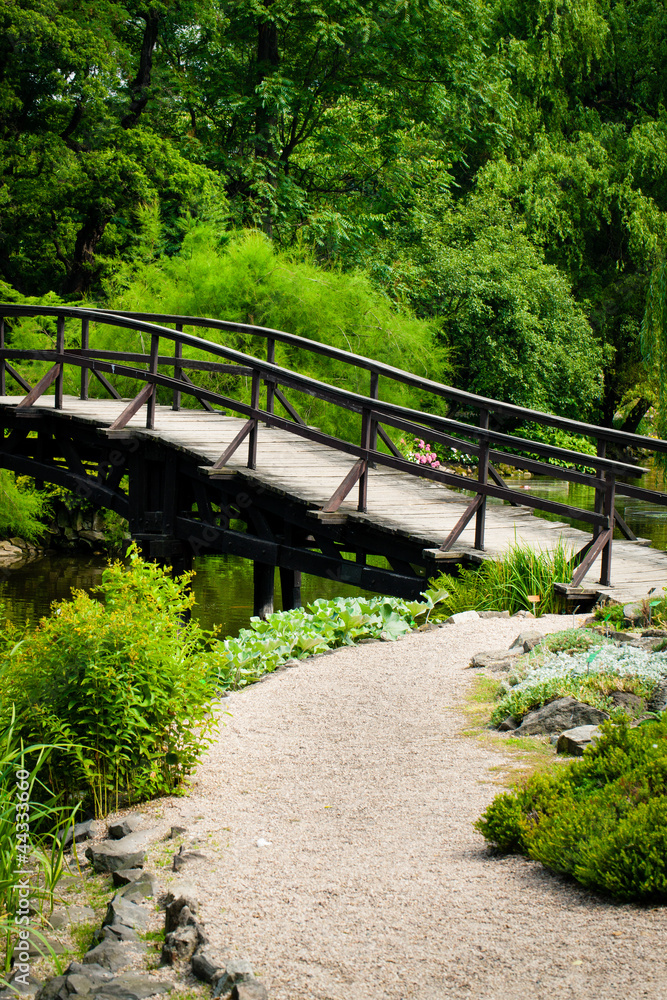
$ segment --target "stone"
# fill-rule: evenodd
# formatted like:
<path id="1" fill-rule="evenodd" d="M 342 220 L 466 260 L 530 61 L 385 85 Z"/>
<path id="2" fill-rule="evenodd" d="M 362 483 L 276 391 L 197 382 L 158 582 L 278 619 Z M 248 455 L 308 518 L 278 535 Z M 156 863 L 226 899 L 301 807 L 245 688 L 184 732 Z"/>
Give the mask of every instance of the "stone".
<path id="1" fill-rule="evenodd" d="M 204 853 L 197 851 L 184 851 L 182 848 L 178 853 L 174 855 L 172 870 L 177 872 L 183 869 L 187 864 L 201 860 L 208 860 Z"/>
<path id="2" fill-rule="evenodd" d="M 631 716 L 636 716 L 640 714 L 644 711 L 644 699 L 632 693 L 623 691 L 616 691 L 611 693 L 611 699 L 616 707 L 622 708 Z"/>
<path id="3" fill-rule="evenodd" d="M 147 873 L 141 878 L 139 878 L 122 887 L 116 895 L 131 903 L 140 903 L 144 900 L 155 896 L 157 885 L 153 877 Z"/>
<path id="4" fill-rule="evenodd" d="M 120 887 L 128 885 L 140 879 L 144 876 L 144 869 L 140 868 L 131 868 L 127 869 L 117 869 L 112 874 L 113 886 Z"/>
<path id="5" fill-rule="evenodd" d="M 500 649 L 498 650 L 480 652 L 472 657 L 471 666 L 475 668 L 485 668 L 495 672 L 508 671 L 514 666 L 516 659 L 523 651 L 519 649 L 514 650 Z"/>
<path id="6" fill-rule="evenodd" d="M 139 941 L 139 936 L 136 930 L 124 924 L 118 923 L 111 925 L 107 925 L 103 928 L 102 935 L 102 939 L 109 939 L 121 941 Z"/>
<path id="7" fill-rule="evenodd" d="M 109 981 L 113 978 L 113 974 L 99 965 L 92 963 L 84 965 L 80 963 L 73 961 L 69 966 L 65 972 L 66 975 L 81 975 L 85 977 L 94 984 L 97 984 Z"/>
<path id="8" fill-rule="evenodd" d="M 59 838 L 66 848 L 71 847 L 73 842 L 78 843 L 93 839 L 99 834 L 102 828 L 101 824 L 93 819 L 91 819 L 71 826 L 65 831 L 64 836 L 60 833 Z"/>
<path id="9" fill-rule="evenodd" d="M 522 652 L 529 652 L 545 638 L 544 634 L 536 630 L 530 630 L 519 634 L 510 647 L 510 651 L 516 649 Z"/>
<path id="10" fill-rule="evenodd" d="M 64 950 L 62 943 L 54 938 L 40 932 L 38 933 L 30 929 L 28 936 L 28 952 L 31 957 L 47 956 L 51 954 L 59 955 L 63 954 Z M 15 957 L 19 951 L 25 951 L 25 944 L 17 945 L 14 951 Z"/>
<path id="11" fill-rule="evenodd" d="M 184 827 L 176 825 L 171 827 L 169 834 L 169 839 L 174 839 L 187 833 L 187 829 Z"/>
<path id="12" fill-rule="evenodd" d="M 513 731 L 517 729 L 518 725 L 512 716 L 510 715 L 503 720 L 498 727 L 499 731 Z"/>
<path id="13" fill-rule="evenodd" d="M 581 702 L 570 696 L 566 696 L 552 701 L 540 708 L 527 714 L 523 719 L 520 726 L 514 731 L 514 736 L 521 736 L 560 733 L 566 730 L 585 725 L 597 725 L 609 717 L 607 713 Z"/>
<path id="14" fill-rule="evenodd" d="M 583 725 L 565 731 L 561 733 L 557 743 L 557 752 L 577 756 L 582 756 L 586 748 L 596 742 L 600 734 L 600 730 L 598 726 L 594 725 Z"/>
<path id="15" fill-rule="evenodd" d="M 648 702 L 647 707 L 650 711 L 658 713 L 667 710 L 667 681 L 666 681 L 657 685 L 652 693 Z"/>
<path id="16" fill-rule="evenodd" d="M 65 1000 L 68 995 L 66 987 L 66 975 L 57 976 L 46 982 L 36 995 L 36 1000 L 61 1000 Z"/>
<path id="17" fill-rule="evenodd" d="M 128 900 L 119 893 L 108 903 L 107 912 L 102 925 L 104 927 L 108 925 L 113 926 L 118 924 L 135 929 L 146 929 L 149 913 L 147 908 L 136 903 Z"/>
<path id="18" fill-rule="evenodd" d="M 628 604 L 623 607 L 623 613 L 626 620 L 631 626 L 640 626 L 646 623 L 643 609 L 641 601 L 635 603 Z"/>
<path id="19" fill-rule="evenodd" d="M 181 910 L 179 926 L 174 930 L 166 934 L 161 956 L 161 963 L 171 965 L 178 964 L 190 960 L 198 948 L 209 942 L 202 928 L 190 913 L 188 906 Z"/>
<path id="20" fill-rule="evenodd" d="M 252 968 L 247 960 L 232 960 L 227 963 L 223 974 L 218 980 L 214 982 L 213 998 L 221 997 L 226 998 L 230 996 L 234 986 L 247 982 L 255 978 Z"/>
<path id="21" fill-rule="evenodd" d="M 146 845 L 152 840 L 159 838 L 159 831 L 152 829 L 143 831 L 137 831 L 117 840 L 106 840 L 87 848 L 86 855 L 95 871 L 102 873 L 106 872 L 110 873 L 117 869 L 143 867 Z"/>
<path id="22" fill-rule="evenodd" d="M 108 983 L 97 989 L 95 994 L 96 1000 L 142 1000 L 153 995 L 171 992 L 174 988 L 174 984 L 169 982 L 157 980 L 145 974 L 134 972 L 126 972 L 116 977 Z"/>
<path id="23" fill-rule="evenodd" d="M 449 617 L 445 620 L 445 624 L 460 624 L 478 619 L 479 615 L 477 611 L 473 610 L 460 612 Z"/>
<path id="24" fill-rule="evenodd" d="M 144 817 L 139 813 L 132 813 L 120 820 L 109 825 L 108 830 L 109 837 L 113 839 L 120 839 L 140 830 L 144 824 Z"/>
<path id="25" fill-rule="evenodd" d="M 187 920 L 181 920 L 181 913 L 184 909 L 194 919 L 198 910 L 198 901 L 191 887 L 182 887 L 178 895 L 171 895 L 171 900 L 168 896 L 165 914 L 165 928 L 166 934 L 174 930 L 179 926 L 184 926 Z"/>
<path id="26" fill-rule="evenodd" d="M 29 997 L 33 997 L 40 992 L 43 986 L 42 982 L 32 975 L 28 974 L 27 978 L 28 982 L 24 982 L 25 976 L 15 969 L 9 979 L 9 984 L 12 990 L 7 995 L 11 1000 L 15 1000 L 17 994 L 21 996 Z"/>
<path id="27" fill-rule="evenodd" d="M 139 953 L 148 950 L 143 942 L 136 942 L 132 941 L 122 942 L 112 939 L 111 935 L 103 940 L 95 947 L 85 954 L 82 961 L 84 965 L 93 963 L 113 972 L 117 972 L 131 964 Z"/>
<path id="28" fill-rule="evenodd" d="M 510 617 L 515 618 L 534 619 L 535 615 L 531 612 L 522 608 Z"/>
<path id="29" fill-rule="evenodd" d="M 202 946 L 196 950 L 192 957 L 191 965 L 193 974 L 199 979 L 204 982 L 211 983 L 221 978 L 225 973 L 225 959 L 217 952 L 210 947 Z"/>
<path id="30" fill-rule="evenodd" d="M 59 929 L 69 925 L 75 925 L 91 922 L 95 920 L 95 912 L 91 907 L 72 904 L 68 906 L 54 909 L 48 919 L 51 926 L 55 929 Z"/>
<path id="31" fill-rule="evenodd" d="M 257 980 L 251 980 L 234 986 L 231 993 L 231 1000 L 268 1000 L 268 994 L 266 988 Z"/>
<path id="32" fill-rule="evenodd" d="M 490 610 L 488 611 L 482 611 L 478 612 L 479 619 L 486 619 L 509 618 L 510 614 L 509 610 L 501 611 Z"/>

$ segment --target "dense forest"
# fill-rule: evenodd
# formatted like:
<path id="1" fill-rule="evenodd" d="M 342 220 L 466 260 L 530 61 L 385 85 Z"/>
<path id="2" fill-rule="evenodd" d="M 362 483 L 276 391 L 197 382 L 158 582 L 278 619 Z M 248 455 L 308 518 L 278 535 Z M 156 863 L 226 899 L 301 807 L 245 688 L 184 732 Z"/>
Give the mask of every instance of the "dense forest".
<path id="1" fill-rule="evenodd" d="M 663 432 L 665 249 L 667 245 L 667 115 L 664 107 L 667 58 L 667 4 L 662 0 L 335 0 L 2 0 L 0 7 L 0 298 L 38 297 L 207 312 L 326 337 L 340 304 L 350 331 L 371 309 L 389 310 L 407 335 L 397 334 L 402 364 L 484 394 L 621 427 Z M 383 339 L 369 335 L 361 344 L 366 353 L 386 353 Z M 308 307 L 294 308 L 319 281 L 326 294 L 308 293 Z"/>

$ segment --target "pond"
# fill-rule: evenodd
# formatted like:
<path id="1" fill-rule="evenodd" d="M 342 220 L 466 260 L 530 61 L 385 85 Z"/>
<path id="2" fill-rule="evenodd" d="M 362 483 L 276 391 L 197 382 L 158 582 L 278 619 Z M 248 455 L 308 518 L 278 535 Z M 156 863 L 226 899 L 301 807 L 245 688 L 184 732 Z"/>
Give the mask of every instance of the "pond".
<path id="1" fill-rule="evenodd" d="M 28 621 L 33 624 L 48 612 L 52 601 L 70 598 L 72 588 L 89 590 L 99 583 L 106 561 L 103 557 L 52 553 L 46 557 L 15 570 L 4 571 L 6 579 L 0 586 L 0 599 L 9 618 L 18 624 Z M 253 586 L 252 563 L 236 556 L 196 558 L 194 588 L 196 602 L 195 613 L 205 628 L 220 625 L 224 634 L 237 634 L 239 629 L 246 626 L 253 609 Z M 638 537 L 650 538 L 656 548 L 667 549 L 667 507 L 659 507 L 618 495 L 617 505 L 621 514 Z M 532 494 L 592 510 L 594 492 L 586 487 L 545 477 L 508 480 L 508 484 Z M 304 603 L 320 598 L 360 595 L 368 592 L 335 581 L 303 574 L 302 598 Z M 641 481 L 632 481 L 646 488 L 665 489 L 661 474 L 652 472 Z M 276 611 L 281 609 L 279 579 L 276 571 Z M 563 519 L 559 516 L 538 512 L 540 516 L 554 521 Z M 587 523 L 573 522 L 576 526 L 588 532 Z M 617 529 L 615 537 L 622 537 Z"/>

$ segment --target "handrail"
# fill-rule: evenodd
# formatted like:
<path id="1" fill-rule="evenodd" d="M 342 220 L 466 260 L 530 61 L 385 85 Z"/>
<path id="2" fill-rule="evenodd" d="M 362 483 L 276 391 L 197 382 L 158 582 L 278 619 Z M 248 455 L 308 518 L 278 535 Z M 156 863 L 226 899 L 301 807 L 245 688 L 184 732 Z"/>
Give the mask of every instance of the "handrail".
<path id="1" fill-rule="evenodd" d="M 574 583 L 578 583 L 599 553 L 603 553 L 603 576 L 608 579 L 614 523 L 629 531 L 614 509 L 614 493 L 642 490 L 617 482 L 617 476 L 643 474 L 645 467 L 606 458 L 603 447 L 609 441 L 667 452 L 667 442 L 561 418 L 468 393 L 361 356 L 280 331 L 206 318 L 153 314 L 118 313 L 93 308 L 0 304 L 0 324 L 4 333 L 4 317 L 51 316 L 58 318 L 56 350 L 22 350 L 0 345 L 0 383 L 8 373 L 27 392 L 24 377 L 13 369 L 8 360 L 51 360 L 54 365 L 18 406 L 26 410 L 54 382 L 57 409 L 62 398 L 64 366 L 73 365 L 81 369 L 82 398 L 87 398 L 88 372 L 92 372 L 109 392 L 119 396 L 105 375 L 113 374 L 141 381 L 145 385 L 112 425 L 111 432 L 121 430 L 142 405 L 147 404 L 147 427 L 153 427 L 157 386 L 172 390 L 175 409 L 180 408 L 180 394 L 191 395 L 207 408 L 219 404 L 247 417 L 246 423 L 214 468 L 224 465 L 245 439 L 249 439 L 248 466 L 254 468 L 259 421 L 329 446 L 358 459 L 323 511 L 334 513 L 354 484 L 359 483 L 359 510 L 365 510 L 369 463 L 374 462 L 476 494 L 441 549 L 449 550 L 472 517 L 476 519 L 475 546 L 484 548 L 485 501 L 488 496 L 586 521 L 594 526 L 593 538 L 575 558 Z M 507 487 L 490 463 L 492 459 L 594 487 L 597 499 L 594 512 L 525 494 Z M 273 351 L 278 340 L 371 372 L 371 390 L 369 396 L 329 384 L 275 364 Z M 455 447 L 478 460 L 478 480 L 410 462 L 400 454 L 381 424 Z M 362 441 L 359 446 L 306 426 L 278 386 L 310 395 L 362 416 Z M 519 418 L 562 427 L 597 438 L 599 455 L 594 456 L 490 429 L 489 412 L 511 413 Z M 479 426 L 378 399 L 378 380 L 381 375 L 430 393 L 480 408 Z M 96 351 L 89 343 L 90 322 L 129 329 L 150 335 L 150 352 Z M 262 359 L 182 331 L 185 325 L 246 332 L 267 339 L 268 359 Z M 192 382 L 184 370 L 252 374 L 252 389 L 250 405 Z M 82 321 L 81 348 L 64 348 L 64 322 L 67 317 Z M 184 346 L 228 362 L 184 359 Z M 581 471 L 550 466 L 533 455 L 569 462 Z M 174 342 L 174 356 L 158 353 L 162 338 Z M 260 383 L 267 386 L 267 407 L 259 407 Z M 390 456 L 377 449 L 378 434 L 391 450 Z M 290 419 L 275 414 L 275 399 L 286 409 Z M 667 494 L 644 491 L 667 506 Z M 175 329 L 154 322 L 155 318 L 175 323 Z M 159 366 L 173 368 L 174 376 L 165 375 Z M 148 365 L 145 370 L 127 362 Z"/>

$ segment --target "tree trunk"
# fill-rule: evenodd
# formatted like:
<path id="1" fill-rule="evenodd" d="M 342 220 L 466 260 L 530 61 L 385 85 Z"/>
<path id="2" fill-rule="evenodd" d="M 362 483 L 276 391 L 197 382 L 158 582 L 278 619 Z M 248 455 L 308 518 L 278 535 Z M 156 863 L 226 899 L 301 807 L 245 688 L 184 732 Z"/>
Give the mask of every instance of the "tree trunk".
<path id="1" fill-rule="evenodd" d="M 72 261 L 65 279 L 62 290 L 64 294 L 83 294 L 89 289 L 95 276 L 95 251 L 104 234 L 109 218 L 101 215 L 97 207 L 91 207 L 83 225 L 77 234 Z"/>
<path id="2" fill-rule="evenodd" d="M 275 189 L 277 182 L 276 176 L 278 155 L 274 140 L 274 133 L 277 123 L 277 116 L 260 103 L 255 112 L 255 155 L 266 162 L 266 178 Z M 257 54 L 257 87 L 276 70 L 280 62 L 278 43 L 278 31 L 275 22 L 263 19 L 258 25 Z M 273 220 L 273 205 L 268 203 L 265 211 L 262 228 L 268 236 L 272 236 Z M 272 6 L 270 2 L 264 5 L 268 8 Z"/>

